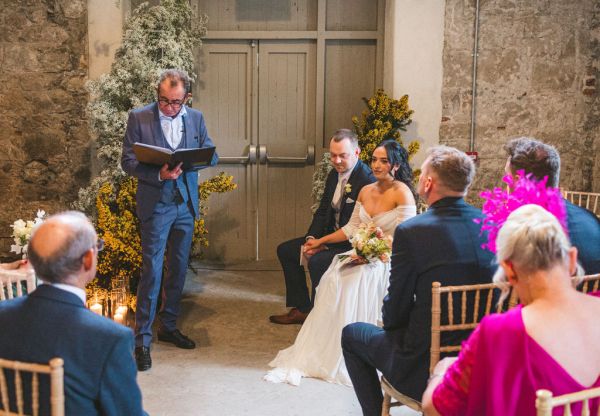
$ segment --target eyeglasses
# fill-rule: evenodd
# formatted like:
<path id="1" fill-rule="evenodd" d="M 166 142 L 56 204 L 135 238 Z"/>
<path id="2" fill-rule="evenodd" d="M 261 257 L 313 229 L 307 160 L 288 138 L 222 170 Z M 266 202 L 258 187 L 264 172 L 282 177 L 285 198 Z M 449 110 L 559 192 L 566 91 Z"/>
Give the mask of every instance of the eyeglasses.
<path id="1" fill-rule="evenodd" d="M 180 100 L 168 100 L 164 98 L 160 98 L 157 100 L 160 106 L 165 107 L 170 106 L 174 109 L 177 109 L 184 105 L 187 99 L 187 95 Z"/>
<path id="2" fill-rule="evenodd" d="M 103 239 L 100 238 L 99 237 L 94 246 L 84 252 L 80 257 L 81 259 L 87 254 L 90 249 L 94 249 L 95 248 L 97 253 L 103 250 L 105 244 Z"/>

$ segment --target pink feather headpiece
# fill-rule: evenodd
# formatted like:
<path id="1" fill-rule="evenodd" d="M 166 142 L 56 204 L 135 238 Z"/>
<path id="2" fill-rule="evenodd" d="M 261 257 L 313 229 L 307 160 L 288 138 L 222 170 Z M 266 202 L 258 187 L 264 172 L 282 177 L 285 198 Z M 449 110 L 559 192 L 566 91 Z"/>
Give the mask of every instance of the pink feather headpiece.
<path id="1" fill-rule="evenodd" d="M 481 233 L 488 232 L 488 242 L 483 244 L 482 247 L 496 254 L 496 240 L 499 230 L 512 212 L 523 205 L 532 204 L 539 205 L 555 216 L 559 221 L 568 236 L 566 206 L 559 188 L 547 187 L 547 176 L 538 182 L 531 174 L 525 174 L 524 170 L 518 170 L 516 180 L 510 175 L 504 176 L 503 180 L 508 186 L 506 190 L 499 187 L 481 192 L 480 196 L 485 200 L 482 210 L 485 217 L 481 220 L 474 220 L 482 224 Z"/>

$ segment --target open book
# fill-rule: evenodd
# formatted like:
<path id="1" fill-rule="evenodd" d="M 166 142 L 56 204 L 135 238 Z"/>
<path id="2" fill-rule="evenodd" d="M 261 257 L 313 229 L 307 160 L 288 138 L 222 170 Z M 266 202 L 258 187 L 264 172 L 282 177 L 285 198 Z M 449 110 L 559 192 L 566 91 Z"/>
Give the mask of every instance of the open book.
<path id="1" fill-rule="evenodd" d="M 160 147 L 137 142 L 133 146 L 133 150 L 136 157 L 139 162 L 161 166 L 168 164 L 171 170 L 181 162 L 183 162 L 182 169 L 191 169 L 195 167 L 209 165 L 213 157 L 215 151 L 215 147 L 184 149 L 179 149 L 175 151 Z"/>

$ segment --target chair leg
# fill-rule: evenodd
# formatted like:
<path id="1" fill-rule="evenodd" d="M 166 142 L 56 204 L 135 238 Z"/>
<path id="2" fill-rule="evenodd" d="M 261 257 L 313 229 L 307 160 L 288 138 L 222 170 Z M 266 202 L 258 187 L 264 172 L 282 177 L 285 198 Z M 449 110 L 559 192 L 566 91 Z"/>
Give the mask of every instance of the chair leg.
<path id="1" fill-rule="evenodd" d="M 390 416 L 391 398 L 391 397 L 388 393 L 384 392 L 384 395 L 382 407 L 382 411 L 381 415 L 384 416 Z"/>

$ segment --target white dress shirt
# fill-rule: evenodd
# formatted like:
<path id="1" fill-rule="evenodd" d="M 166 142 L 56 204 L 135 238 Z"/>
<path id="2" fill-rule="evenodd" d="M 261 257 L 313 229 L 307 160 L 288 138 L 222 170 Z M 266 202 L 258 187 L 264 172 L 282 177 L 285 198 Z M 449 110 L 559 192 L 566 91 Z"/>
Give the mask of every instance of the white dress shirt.
<path id="1" fill-rule="evenodd" d="M 164 136 L 167 142 L 173 149 L 177 149 L 182 140 L 184 129 L 183 118 L 186 114 L 186 109 L 183 105 L 178 114 L 174 117 L 167 116 L 163 114 L 159 107 L 159 114 L 160 122 Z"/>

